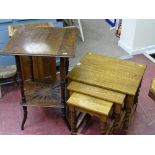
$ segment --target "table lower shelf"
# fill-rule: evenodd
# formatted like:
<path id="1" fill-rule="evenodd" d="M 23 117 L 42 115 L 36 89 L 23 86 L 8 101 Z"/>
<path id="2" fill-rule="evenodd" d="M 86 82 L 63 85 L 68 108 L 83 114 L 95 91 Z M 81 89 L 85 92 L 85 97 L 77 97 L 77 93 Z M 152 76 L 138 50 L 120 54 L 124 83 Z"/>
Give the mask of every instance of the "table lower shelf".
<path id="1" fill-rule="evenodd" d="M 24 91 L 26 99 L 26 103 L 22 103 L 23 106 L 29 106 L 46 107 L 51 107 L 60 108 L 64 108 L 64 105 L 61 104 L 61 91 L 60 82 L 55 82 L 51 84 L 47 83 L 35 82 L 29 81 L 24 83 Z"/>

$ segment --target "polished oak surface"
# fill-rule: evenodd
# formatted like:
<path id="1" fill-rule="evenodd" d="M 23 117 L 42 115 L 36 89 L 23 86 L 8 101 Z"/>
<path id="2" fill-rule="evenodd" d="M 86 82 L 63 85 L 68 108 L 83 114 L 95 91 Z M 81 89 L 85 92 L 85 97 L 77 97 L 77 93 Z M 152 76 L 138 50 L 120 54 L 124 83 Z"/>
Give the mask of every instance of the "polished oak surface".
<path id="1" fill-rule="evenodd" d="M 68 28 L 45 27 L 37 27 L 31 28 L 33 27 L 27 28 L 23 27 L 17 31 L 16 32 L 4 48 L 3 53 L 1 54 L 21 55 L 34 56 L 38 56 L 65 57 L 74 57 L 75 48 L 76 44 L 76 41 L 78 30 L 76 27 Z"/>
<path id="2" fill-rule="evenodd" d="M 115 103 L 117 103 L 121 105 L 124 103 L 125 95 L 126 94 L 123 94 L 113 91 L 101 88 L 86 84 L 78 82 L 72 81 L 67 88 L 69 91 L 74 92 L 75 92 L 87 95 L 101 99 Z"/>
<path id="3" fill-rule="evenodd" d="M 111 111 L 111 109 L 113 105 L 113 103 L 111 102 L 106 101 L 99 99 L 89 96 L 77 93 L 73 93 L 69 99 L 68 99 L 67 103 L 70 105 L 81 108 L 87 111 L 95 112 L 95 113 L 108 116 L 110 111 Z"/>
<path id="4" fill-rule="evenodd" d="M 87 53 L 71 72 L 70 70 L 68 75 L 69 79 L 83 83 L 103 88 L 108 89 L 126 94 L 131 95 L 135 95 L 138 89 L 143 76 L 144 72 L 146 68 L 146 65 L 141 64 L 128 61 L 121 60 L 116 58 L 109 57 L 95 54 L 96 53 Z"/>

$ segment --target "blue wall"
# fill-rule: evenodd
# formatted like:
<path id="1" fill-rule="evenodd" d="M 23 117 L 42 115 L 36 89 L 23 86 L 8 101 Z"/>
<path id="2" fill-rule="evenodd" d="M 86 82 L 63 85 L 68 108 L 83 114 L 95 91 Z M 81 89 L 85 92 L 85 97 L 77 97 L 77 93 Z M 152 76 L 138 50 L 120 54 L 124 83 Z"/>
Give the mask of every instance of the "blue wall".
<path id="1" fill-rule="evenodd" d="M 9 25 L 24 24 L 34 23 L 41 22 L 51 22 L 53 23 L 55 27 L 62 27 L 63 25 L 63 23 L 61 22 L 57 22 L 56 19 L 0 19 L 0 53 L 3 49 L 3 48 L 8 41 L 9 40 L 8 31 L 8 27 Z M 0 66 L 12 65 L 15 64 L 15 60 L 14 56 L 1 56 L 0 54 Z"/>

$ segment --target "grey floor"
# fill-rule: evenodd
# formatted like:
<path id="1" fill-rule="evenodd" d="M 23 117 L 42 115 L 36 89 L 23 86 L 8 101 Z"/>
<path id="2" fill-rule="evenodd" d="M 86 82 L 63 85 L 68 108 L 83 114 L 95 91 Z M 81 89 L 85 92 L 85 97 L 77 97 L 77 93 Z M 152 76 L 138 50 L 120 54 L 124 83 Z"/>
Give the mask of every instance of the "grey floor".
<path id="1" fill-rule="evenodd" d="M 70 59 L 70 69 L 71 69 L 78 63 L 81 58 L 86 52 L 91 51 L 96 53 L 105 55 L 110 56 L 118 57 L 127 56 L 128 54 L 128 53 L 118 46 L 118 41 L 120 39 L 115 36 L 115 29 L 110 30 L 111 27 L 106 23 L 104 19 L 82 19 L 81 22 L 85 39 L 85 40 L 83 43 L 82 41 L 80 37 L 80 35 L 78 38 L 76 51 L 75 58 Z"/>

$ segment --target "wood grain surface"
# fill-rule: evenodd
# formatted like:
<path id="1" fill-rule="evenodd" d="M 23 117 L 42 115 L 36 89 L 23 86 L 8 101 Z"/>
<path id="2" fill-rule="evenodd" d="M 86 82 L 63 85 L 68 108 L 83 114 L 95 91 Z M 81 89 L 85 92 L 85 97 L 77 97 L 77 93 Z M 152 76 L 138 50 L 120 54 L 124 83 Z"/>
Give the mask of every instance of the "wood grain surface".
<path id="1" fill-rule="evenodd" d="M 136 93 L 146 68 L 146 65 L 141 64 L 128 61 L 126 61 L 115 58 L 104 56 L 99 55 L 92 53 L 87 53 L 82 59 L 75 67 L 72 71 L 70 71 L 68 75 L 69 79 L 83 83 L 103 88 L 108 89 L 126 94 L 133 95 L 137 94 Z"/>
<path id="2" fill-rule="evenodd" d="M 47 27 L 46 27 L 24 27 L 17 31 L 16 32 L 4 48 L 3 52 L 1 54 L 21 55 L 36 56 L 50 56 L 57 57 L 55 56 L 64 57 L 74 57 L 75 48 L 76 44 L 76 41 L 78 30 L 76 27 L 68 28 Z"/>
<path id="3" fill-rule="evenodd" d="M 56 58 L 54 57 L 43 57 L 35 56 L 31 57 L 27 56 L 22 56 L 21 55 L 20 60 L 22 71 L 22 75 L 24 80 L 28 80 L 33 79 L 39 81 L 52 81 L 56 79 Z M 8 32 L 10 37 L 11 37 L 18 31 L 20 31 L 20 29 L 28 28 L 41 27 L 54 27 L 54 25 L 53 24 L 49 22 L 44 22 L 46 23 L 40 23 L 22 24 L 12 25 L 8 26 Z"/>
<path id="4" fill-rule="evenodd" d="M 93 85 L 88 85 L 83 83 L 72 81 L 67 88 L 69 90 L 73 92 L 81 93 L 87 95 L 101 99 L 115 103 L 121 104 L 121 106 L 124 102 L 125 96 L 125 94 L 123 94 L 109 90 L 98 87 L 92 86 Z"/>
<path id="5" fill-rule="evenodd" d="M 89 96 L 77 93 L 73 93 L 69 99 L 68 99 L 67 103 L 70 105 L 84 109 L 84 110 L 93 112 L 99 114 L 107 116 L 109 115 L 109 111 L 110 112 L 113 105 L 113 103 L 111 102 L 106 101 L 99 99 Z"/>
<path id="6" fill-rule="evenodd" d="M 29 27 L 53 27 L 55 26 L 51 23 L 49 22 L 46 22 L 42 23 L 38 23 L 24 24 L 10 25 L 9 24 L 8 29 L 9 37 L 12 37 L 17 30 L 20 29 L 26 28 Z"/>

